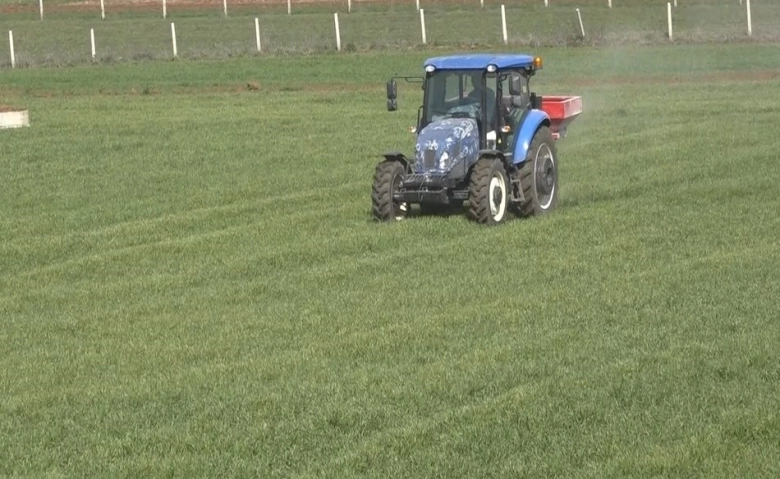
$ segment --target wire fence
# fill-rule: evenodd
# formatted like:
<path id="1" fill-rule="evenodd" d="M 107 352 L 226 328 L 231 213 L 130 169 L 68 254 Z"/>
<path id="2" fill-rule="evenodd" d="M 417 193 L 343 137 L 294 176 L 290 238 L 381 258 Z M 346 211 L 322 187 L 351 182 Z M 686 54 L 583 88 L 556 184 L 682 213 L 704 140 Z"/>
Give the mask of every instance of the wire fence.
<path id="1" fill-rule="evenodd" d="M 213 58 L 265 54 L 296 54 L 333 51 L 352 51 L 446 47 L 461 48 L 510 48 L 552 46 L 638 44 L 673 42 L 780 41 L 780 4 L 745 0 L 684 1 L 594 0 L 563 1 L 541 0 L 501 3 L 491 0 L 328 1 L 303 3 L 294 1 L 198 0 L 111 2 L 106 0 L 72 3 L 44 3 L 38 0 L 37 5 L 0 3 L 0 29 L 9 32 L 5 55 L 0 55 L 0 68 L 40 65 L 62 65 L 94 61 L 105 62 L 184 58 Z"/>

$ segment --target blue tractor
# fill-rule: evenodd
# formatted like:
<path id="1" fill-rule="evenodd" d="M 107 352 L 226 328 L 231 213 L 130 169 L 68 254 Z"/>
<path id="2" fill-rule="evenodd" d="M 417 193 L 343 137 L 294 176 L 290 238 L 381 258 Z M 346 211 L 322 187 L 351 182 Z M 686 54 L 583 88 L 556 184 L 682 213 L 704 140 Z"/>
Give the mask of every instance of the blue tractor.
<path id="1" fill-rule="evenodd" d="M 509 54 L 471 54 L 431 58 L 424 63 L 425 77 L 393 77 L 387 84 L 387 105 L 389 112 L 397 109 L 397 79 L 423 82 L 423 103 L 418 111 L 416 148 L 412 159 L 399 152 L 386 153 L 376 168 L 372 192 L 372 208 L 374 219 L 381 221 L 393 221 L 405 218 L 412 204 L 418 204 L 423 214 L 453 208 L 461 210 L 467 201 L 469 216 L 478 223 L 492 225 L 503 223 L 512 211 L 521 216 L 542 215 L 554 210 L 558 200 L 558 160 L 555 140 L 565 135 L 567 126 L 582 110 L 581 98 L 576 96 L 538 96 L 529 90 L 529 80 L 542 66 L 541 58 L 527 55 Z"/>

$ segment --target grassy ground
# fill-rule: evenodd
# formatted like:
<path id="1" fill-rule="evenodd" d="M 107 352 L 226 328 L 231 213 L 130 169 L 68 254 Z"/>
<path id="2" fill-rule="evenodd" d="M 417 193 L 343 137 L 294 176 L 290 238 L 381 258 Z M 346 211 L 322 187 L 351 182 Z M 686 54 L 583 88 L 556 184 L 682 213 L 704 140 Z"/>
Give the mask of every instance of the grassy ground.
<path id="1" fill-rule="evenodd" d="M 170 22 L 176 23 L 178 50 L 180 58 L 199 59 L 257 55 L 254 18 L 260 18 L 261 46 L 265 53 L 282 54 L 318 53 L 336 50 L 333 12 L 339 11 L 342 46 L 347 51 L 399 49 L 418 49 L 422 43 L 419 17 L 412 4 L 389 3 L 356 4 L 352 15 L 345 12 L 346 4 L 296 6 L 295 15 L 288 15 L 277 6 L 245 5 L 229 6 L 229 16 L 224 19 L 220 1 L 211 8 L 198 8 L 170 3 L 168 20 L 162 20 L 160 9 L 134 10 L 108 4 L 106 21 L 100 20 L 99 4 L 74 9 L 54 10 L 40 22 L 36 8 L 8 13 L 0 16 L 0 32 L 13 31 L 17 66 L 66 65 L 89 63 L 91 59 L 89 30 L 95 29 L 97 62 L 119 62 L 172 58 Z M 616 0 L 614 9 L 608 9 L 605 2 L 552 2 L 548 9 L 541 2 L 510 4 L 507 8 L 508 42 L 514 47 L 659 44 L 667 42 L 666 2 L 625 2 Z M 753 37 L 747 37 L 746 10 L 735 1 L 683 2 L 674 11 L 674 40 L 683 43 L 754 41 L 780 40 L 780 5 L 756 1 L 753 7 Z M 500 6 L 493 1 L 480 8 L 478 2 L 460 3 L 425 4 L 427 40 L 431 47 L 481 48 L 502 45 Z M 0 66 L 10 67 L 9 49 L 5 47 L 0 50 Z M 581 35 L 575 8 L 581 9 L 586 38 Z"/>
<path id="2" fill-rule="evenodd" d="M 30 107 L 32 127 L 2 133 L 0 220 L 0 476 L 502 477 L 778 477 L 780 470 L 780 335 L 777 316 L 780 285 L 778 137 L 768 134 L 778 115 L 780 50 L 774 45 L 739 45 L 543 50 L 547 66 L 534 81 L 540 93 L 578 93 L 584 97 L 585 112 L 560 144 L 562 204 L 556 214 L 540 220 L 516 220 L 494 230 L 476 226 L 461 216 L 420 218 L 383 226 L 370 222 L 370 182 L 378 152 L 414 144 L 405 128 L 414 122 L 420 90 L 402 88 L 401 112 L 385 113 L 382 82 L 391 72 L 418 72 L 426 52 L 337 55 L 221 61 L 130 64 L 4 71 L 0 102 Z"/>

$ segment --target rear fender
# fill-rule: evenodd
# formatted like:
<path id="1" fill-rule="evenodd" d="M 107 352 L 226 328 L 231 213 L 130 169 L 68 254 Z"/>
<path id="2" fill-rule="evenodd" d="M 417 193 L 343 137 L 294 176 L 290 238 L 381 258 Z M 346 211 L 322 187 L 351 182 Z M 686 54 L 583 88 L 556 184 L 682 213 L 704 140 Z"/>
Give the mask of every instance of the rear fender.
<path id="1" fill-rule="evenodd" d="M 402 153 L 398 152 L 388 152 L 383 154 L 386 161 L 397 161 L 403 165 L 406 172 L 409 173 L 411 172 L 411 163 L 409 159 Z"/>
<path id="2" fill-rule="evenodd" d="M 524 163 L 531 143 L 536 132 L 541 126 L 550 126 L 551 122 L 548 114 L 541 110 L 533 109 L 527 114 L 523 123 L 517 134 L 513 155 L 513 162 L 515 166 L 519 166 L 520 164 Z"/>

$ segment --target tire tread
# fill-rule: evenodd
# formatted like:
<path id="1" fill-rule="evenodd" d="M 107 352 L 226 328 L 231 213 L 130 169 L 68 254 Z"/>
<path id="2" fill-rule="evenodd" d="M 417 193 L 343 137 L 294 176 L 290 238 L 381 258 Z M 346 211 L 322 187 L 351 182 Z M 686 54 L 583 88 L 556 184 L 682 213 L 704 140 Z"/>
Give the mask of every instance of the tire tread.
<path id="1" fill-rule="evenodd" d="M 403 175 L 404 171 L 403 165 L 396 161 L 386 160 L 379 163 L 376 168 L 373 180 L 372 193 L 372 210 L 373 218 L 378 221 L 391 221 L 395 219 L 395 215 L 392 194 L 392 186 L 394 177 L 400 172 Z"/>
<path id="2" fill-rule="evenodd" d="M 517 204 L 516 209 L 519 216 L 526 217 L 545 213 L 553 209 L 557 201 L 554 197 L 551 207 L 545 211 L 540 209 L 534 188 L 534 174 L 535 168 L 536 152 L 543 143 L 547 143 L 553 156 L 556 169 L 558 165 L 558 158 L 556 146 L 550 130 L 548 126 L 542 126 L 537 131 L 533 138 L 527 154 L 526 160 L 523 164 L 518 173 L 520 178 L 524 201 Z"/>

